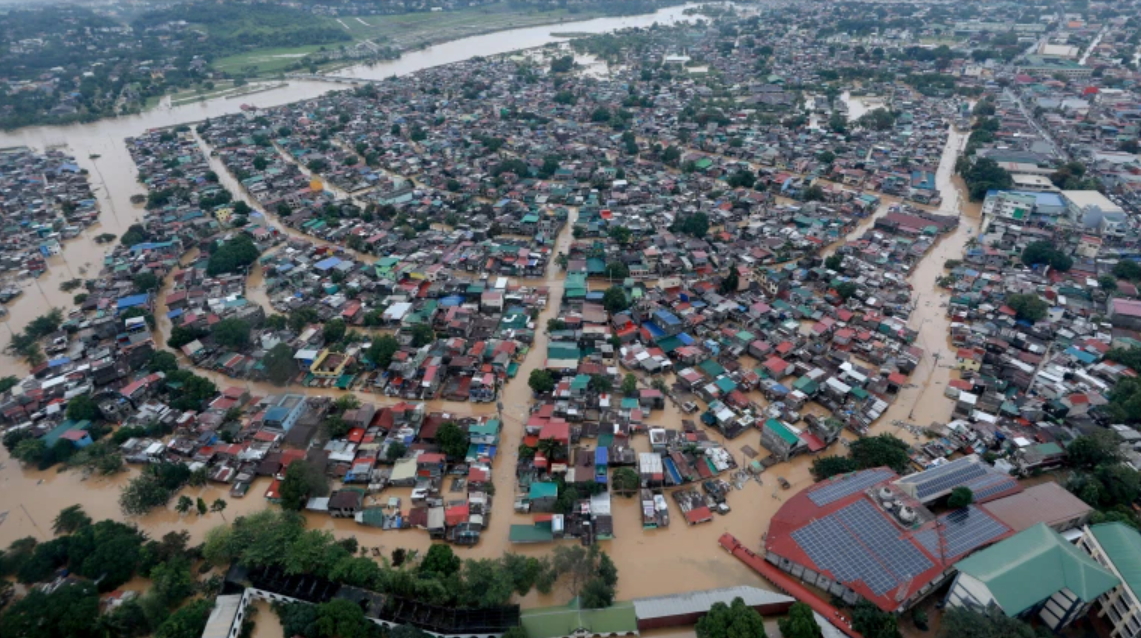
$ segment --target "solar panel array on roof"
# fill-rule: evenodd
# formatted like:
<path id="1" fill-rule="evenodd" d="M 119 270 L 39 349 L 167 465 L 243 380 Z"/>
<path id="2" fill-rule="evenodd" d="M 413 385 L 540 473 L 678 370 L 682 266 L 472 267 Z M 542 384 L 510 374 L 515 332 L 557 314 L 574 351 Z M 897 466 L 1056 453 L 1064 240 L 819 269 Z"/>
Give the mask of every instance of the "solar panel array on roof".
<path id="1" fill-rule="evenodd" d="M 933 494 L 965 484 L 986 474 L 986 466 L 976 462 L 958 463 L 954 462 L 939 468 L 921 473 L 914 482 L 917 490 L 917 496 L 921 501 Z"/>
<path id="2" fill-rule="evenodd" d="M 1015 489 L 1019 487 L 1017 481 L 1012 477 L 997 473 L 988 473 L 988 474 L 970 483 L 968 487 L 972 490 L 974 502 L 981 502 L 993 496 L 1009 490 Z"/>
<path id="3" fill-rule="evenodd" d="M 901 532 L 867 501 L 859 500 L 792 533 L 792 537 L 819 569 L 830 572 L 838 581 L 849 583 L 861 581 L 877 595 L 883 595 L 910 579 L 931 568 L 934 564 L 909 541 L 901 536 Z"/>
<path id="4" fill-rule="evenodd" d="M 896 475 L 890 469 L 877 469 L 867 470 L 834 480 L 809 492 L 808 496 L 816 506 L 821 507 L 829 504 L 891 478 Z"/>
<path id="5" fill-rule="evenodd" d="M 939 518 L 937 526 L 915 534 L 915 539 L 919 541 L 928 552 L 947 563 L 991 542 L 1012 530 L 975 506 L 972 506 L 947 513 Z M 944 539 L 944 545 L 941 550 L 938 543 L 940 529 Z"/>

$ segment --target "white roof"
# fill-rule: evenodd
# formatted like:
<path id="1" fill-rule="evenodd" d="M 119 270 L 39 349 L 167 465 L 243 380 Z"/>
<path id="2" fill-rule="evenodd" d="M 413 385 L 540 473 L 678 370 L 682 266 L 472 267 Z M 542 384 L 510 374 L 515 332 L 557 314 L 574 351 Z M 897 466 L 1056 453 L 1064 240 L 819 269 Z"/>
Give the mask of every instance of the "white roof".
<path id="1" fill-rule="evenodd" d="M 1099 209 L 1103 212 L 1124 212 L 1121 208 L 1099 192 L 1095 190 L 1065 190 L 1061 193 L 1068 201 L 1079 208 L 1091 207 L 1095 207 Z"/>

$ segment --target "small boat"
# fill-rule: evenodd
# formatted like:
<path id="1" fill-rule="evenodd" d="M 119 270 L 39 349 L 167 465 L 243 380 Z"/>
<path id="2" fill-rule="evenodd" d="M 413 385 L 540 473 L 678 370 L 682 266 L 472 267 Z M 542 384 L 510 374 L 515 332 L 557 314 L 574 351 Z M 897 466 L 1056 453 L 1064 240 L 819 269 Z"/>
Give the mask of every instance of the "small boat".
<path id="1" fill-rule="evenodd" d="M 789 489 L 791 486 L 789 482 L 783 477 L 778 477 L 778 483 L 782 489 Z"/>
<path id="2" fill-rule="evenodd" d="M 99 154 L 94 154 L 94 153 L 89 155 L 89 159 L 94 160 L 98 159 L 102 156 Z"/>

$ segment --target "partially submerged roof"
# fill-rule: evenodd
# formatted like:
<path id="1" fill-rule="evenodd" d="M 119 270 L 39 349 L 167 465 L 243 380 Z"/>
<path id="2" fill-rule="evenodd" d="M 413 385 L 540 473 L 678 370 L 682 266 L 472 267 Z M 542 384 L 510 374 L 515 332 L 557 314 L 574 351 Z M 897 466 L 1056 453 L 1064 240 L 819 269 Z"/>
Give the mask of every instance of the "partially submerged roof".
<path id="1" fill-rule="evenodd" d="M 1087 555 L 1044 524 L 1038 524 L 975 554 L 955 565 L 960 571 L 984 583 L 1007 615 L 1013 617 L 1064 589 L 1069 591 L 1084 602 L 1089 603 L 1119 584 L 1119 579 Z"/>

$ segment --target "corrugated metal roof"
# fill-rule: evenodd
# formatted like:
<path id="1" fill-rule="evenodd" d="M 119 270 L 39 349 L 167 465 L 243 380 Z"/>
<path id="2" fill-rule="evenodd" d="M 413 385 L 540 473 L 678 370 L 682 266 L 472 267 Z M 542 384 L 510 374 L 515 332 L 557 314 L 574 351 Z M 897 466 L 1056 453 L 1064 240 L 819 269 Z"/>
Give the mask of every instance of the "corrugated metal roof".
<path id="1" fill-rule="evenodd" d="M 1141 590 L 1141 533 L 1121 523 L 1114 522 L 1090 526 L 1090 531 L 1128 587 L 1137 595 Z"/>
<path id="2" fill-rule="evenodd" d="M 749 606 L 795 602 L 793 598 L 782 594 L 750 586 L 737 586 L 725 588 L 688 592 L 665 596 L 637 599 L 633 600 L 636 616 L 640 619 L 649 619 L 704 612 L 709 610 L 716 602 L 729 604 L 739 596 Z"/>

